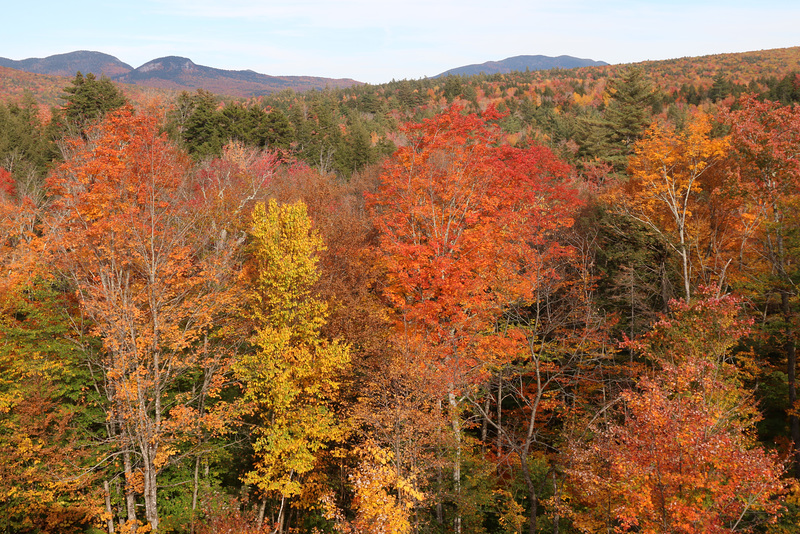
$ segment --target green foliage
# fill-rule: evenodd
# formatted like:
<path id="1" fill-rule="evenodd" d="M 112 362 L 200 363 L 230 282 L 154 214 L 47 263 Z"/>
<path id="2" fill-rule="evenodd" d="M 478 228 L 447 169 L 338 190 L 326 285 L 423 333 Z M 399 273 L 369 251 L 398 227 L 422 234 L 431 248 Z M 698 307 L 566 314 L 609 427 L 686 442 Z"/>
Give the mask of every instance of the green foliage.
<path id="1" fill-rule="evenodd" d="M 785 105 L 792 103 L 800 103 L 800 73 L 796 72 L 791 72 L 780 80 L 771 83 L 766 98 L 773 101 L 778 101 Z"/>
<path id="2" fill-rule="evenodd" d="M 659 315 L 666 310 L 668 302 L 674 297 L 674 287 L 679 285 L 679 266 L 672 258 L 668 244 L 658 235 L 630 217 L 615 213 L 601 206 L 585 214 L 579 223 L 583 232 L 596 232 L 595 263 L 598 275 L 597 303 L 607 316 L 614 317 L 613 330 L 617 334 L 625 332 L 630 336 L 644 332 Z"/>
<path id="3" fill-rule="evenodd" d="M 70 85 L 64 88 L 65 94 L 61 97 L 65 102 L 62 112 L 63 116 L 62 131 L 83 133 L 89 125 L 99 120 L 110 111 L 118 109 L 125 105 L 127 101 L 120 89 L 118 89 L 110 79 L 104 76 L 98 80 L 91 72 L 84 77 L 79 71 Z"/>
<path id="4" fill-rule="evenodd" d="M 627 158 L 632 152 L 634 143 L 641 138 L 651 121 L 657 101 L 656 89 L 641 68 L 631 68 L 608 82 L 607 95 L 610 100 L 601 119 L 588 120 L 582 121 L 580 133 L 581 154 L 611 164 L 617 172 L 622 172 L 627 164 Z"/>
<path id="5" fill-rule="evenodd" d="M 216 97 L 210 92 L 199 90 L 194 96 L 182 95 L 183 101 L 182 105 L 191 110 L 188 114 L 183 131 L 183 140 L 189 153 L 198 158 L 220 155 L 225 141 L 221 133 L 220 118 L 217 112 L 217 104 Z"/>
<path id="6" fill-rule="evenodd" d="M 31 176 L 41 179 L 47 172 L 51 165 L 51 161 L 57 157 L 57 152 L 55 144 L 47 134 L 45 125 L 40 117 L 39 110 L 31 95 L 27 94 L 20 104 L 0 104 L 0 168 L 4 168 L 13 174 L 17 182 L 22 184 Z"/>
<path id="7" fill-rule="evenodd" d="M 91 487 L 96 475 L 90 468 L 103 453 L 103 448 L 89 449 L 91 434 L 101 419 L 79 349 L 69 337 L 70 327 L 65 296 L 44 280 L 36 280 L 19 292 L 13 300 L 7 302 L 0 319 L 0 458 L 0 530 L 18 532 L 80 532 L 99 515 L 99 503 Z"/>

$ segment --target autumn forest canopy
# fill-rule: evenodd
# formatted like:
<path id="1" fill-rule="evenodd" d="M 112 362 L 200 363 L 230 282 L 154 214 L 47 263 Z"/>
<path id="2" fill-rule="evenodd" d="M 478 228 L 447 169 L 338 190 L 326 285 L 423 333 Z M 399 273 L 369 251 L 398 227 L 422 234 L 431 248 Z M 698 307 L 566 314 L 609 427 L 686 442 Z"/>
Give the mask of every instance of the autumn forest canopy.
<path id="1" fill-rule="evenodd" d="M 797 398 L 797 349 L 800 321 L 800 48 L 629 65 L 418 80 L 237 100 L 203 91 L 136 93 L 103 77 L 78 73 L 61 87 L 59 106 L 45 107 L 36 93 L 17 94 L 6 86 L 0 110 L 0 531 L 11 533 L 523 533 L 792 533 L 800 529 L 800 405 Z"/>

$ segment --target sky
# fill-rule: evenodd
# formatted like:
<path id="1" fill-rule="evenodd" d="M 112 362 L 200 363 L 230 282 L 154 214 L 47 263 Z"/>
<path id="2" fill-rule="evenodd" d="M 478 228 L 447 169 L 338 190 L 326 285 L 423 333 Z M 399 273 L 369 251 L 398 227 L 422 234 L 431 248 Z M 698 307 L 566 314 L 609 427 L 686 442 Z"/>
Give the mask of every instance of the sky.
<path id="1" fill-rule="evenodd" d="M 610 0 L 394 0 L 142 0 L 6 1 L 2 11 L 4 22 L 0 38 L 0 57 L 18 60 L 82 50 L 105 52 L 134 67 L 163 56 L 186 56 L 197 64 L 224 69 L 251 70 L 265 74 L 350 78 L 375 85 L 393 80 L 426 78 L 456 67 L 522 55 L 566 55 L 603 61 L 613 64 L 800 46 L 800 3 L 796 0 L 725 1 L 685 0 L 658 1 Z"/>

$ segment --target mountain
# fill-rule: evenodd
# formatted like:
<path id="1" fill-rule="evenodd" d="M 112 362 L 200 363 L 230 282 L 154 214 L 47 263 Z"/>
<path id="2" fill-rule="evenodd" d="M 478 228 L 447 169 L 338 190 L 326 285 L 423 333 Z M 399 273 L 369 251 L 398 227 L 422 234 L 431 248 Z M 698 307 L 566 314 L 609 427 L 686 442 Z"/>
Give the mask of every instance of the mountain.
<path id="1" fill-rule="evenodd" d="M 511 57 L 498 61 L 491 61 L 480 64 L 474 64 L 451 69 L 433 77 L 436 78 L 451 75 L 472 76 L 470 75 L 508 73 L 513 71 L 538 70 L 547 70 L 557 68 L 571 69 L 581 67 L 609 65 L 605 62 L 583 59 L 565 55 L 554 57 L 539 55 L 522 55 Z"/>
<path id="2" fill-rule="evenodd" d="M 200 88 L 219 94 L 245 98 L 267 94 L 286 89 L 292 89 L 298 92 L 315 89 L 351 87 L 362 83 L 351 79 L 335 79 L 305 76 L 271 76 L 248 70 L 240 71 L 219 69 L 198 65 L 187 58 L 172 56 L 155 59 L 135 69 L 112 56 L 98 52 L 78 51 L 42 58 L 31 58 L 18 61 L 0 57 L 0 67 L 6 67 L 32 73 L 73 77 L 77 71 L 107 76 L 114 81 L 148 87 L 164 89 L 193 91 Z"/>
<path id="3" fill-rule="evenodd" d="M 108 54 L 90 51 L 77 51 L 68 53 L 49 56 L 45 58 L 30 58 L 17 61 L 5 58 L 0 58 L 0 66 L 12 68 L 32 73 L 72 77 L 79 71 L 86 74 L 91 72 L 98 76 L 105 75 L 111 78 L 132 71 L 133 67 Z"/>
<path id="4" fill-rule="evenodd" d="M 351 79 L 335 79 L 316 77 L 288 76 L 273 76 L 257 73 L 251 70 L 226 70 L 198 65 L 187 58 L 175 56 L 168 56 L 150 61 L 130 72 L 113 77 L 113 80 L 125 83 L 175 90 L 192 90 L 200 88 L 216 93 L 242 97 L 258 96 L 275 92 L 285 89 L 292 89 L 299 92 L 312 89 L 321 89 L 327 87 L 337 88 L 350 87 L 361 83 Z"/>

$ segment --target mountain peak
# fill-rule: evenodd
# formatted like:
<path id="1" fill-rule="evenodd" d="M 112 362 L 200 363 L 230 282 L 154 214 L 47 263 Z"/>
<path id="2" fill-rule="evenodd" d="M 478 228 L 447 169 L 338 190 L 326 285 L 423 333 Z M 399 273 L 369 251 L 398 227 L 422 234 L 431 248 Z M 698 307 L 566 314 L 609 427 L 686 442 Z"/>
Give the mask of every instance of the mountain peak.
<path id="1" fill-rule="evenodd" d="M 0 57 L 0 66 L 36 73 L 74 77 L 77 71 L 87 74 L 106 75 L 113 81 L 170 90 L 194 90 L 200 88 L 219 94 L 242 97 L 258 96 L 290 88 L 299 92 L 312 89 L 322 89 L 326 87 L 349 87 L 360 83 L 351 79 L 335 79 L 306 76 L 270 76 L 250 70 L 237 71 L 220 69 L 196 64 L 189 58 L 178 56 L 166 56 L 151 60 L 136 69 L 107 54 L 82 50 L 40 59 L 36 58 L 18 61 Z"/>
<path id="2" fill-rule="evenodd" d="M 81 50 L 73 52 L 49 56 L 45 58 L 30 58 L 17 61 L 4 58 L 0 58 L 0 66 L 8 67 L 33 73 L 66 76 L 74 76 L 76 72 L 80 71 L 84 74 L 92 73 L 98 76 L 105 75 L 111 77 L 117 76 L 132 71 L 133 67 L 108 54 L 94 51 Z"/>
<path id="3" fill-rule="evenodd" d="M 177 56 L 168 56 L 155 59 L 148 62 L 136 69 L 138 72 L 143 73 L 157 71 L 171 71 L 194 72 L 198 71 L 198 67 L 193 61 L 188 58 Z"/>

